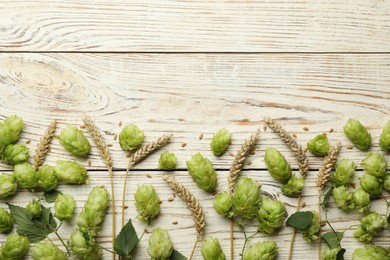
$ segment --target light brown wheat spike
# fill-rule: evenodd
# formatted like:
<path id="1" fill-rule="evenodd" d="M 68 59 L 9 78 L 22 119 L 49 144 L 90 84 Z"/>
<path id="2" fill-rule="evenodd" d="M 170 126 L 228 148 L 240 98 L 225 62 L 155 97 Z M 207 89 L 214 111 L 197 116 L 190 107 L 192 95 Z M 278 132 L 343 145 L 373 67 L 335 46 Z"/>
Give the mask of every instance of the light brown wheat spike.
<path id="1" fill-rule="evenodd" d="M 195 224 L 195 226 L 197 233 L 197 237 L 199 241 L 200 239 L 203 234 L 204 233 L 206 224 L 205 219 L 205 215 L 201 206 L 191 192 L 187 190 L 184 186 L 177 182 L 173 177 L 165 175 L 161 176 L 169 185 L 180 197 L 181 199 L 187 203 L 187 205 L 192 212 Z"/>
<path id="2" fill-rule="evenodd" d="M 89 117 L 84 117 L 83 121 L 84 121 L 85 126 L 91 137 L 99 151 L 100 155 L 108 169 L 110 179 L 112 206 L 112 248 L 113 252 L 112 255 L 112 259 L 115 260 L 114 245 L 114 240 L 116 233 L 115 226 L 116 228 L 115 219 L 115 198 L 114 194 L 113 173 L 112 167 L 113 165 L 113 161 L 107 146 L 99 130 L 94 123 Z"/>
<path id="3" fill-rule="evenodd" d="M 306 155 L 305 151 L 289 133 L 279 124 L 274 120 L 270 118 L 265 118 L 264 120 L 267 125 L 282 139 L 294 154 L 298 162 L 299 169 L 300 173 L 305 178 L 307 174 L 309 169 L 308 159 Z"/>
<path id="4" fill-rule="evenodd" d="M 330 149 L 328 153 L 325 157 L 322 164 L 317 177 L 317 185 L 321 190 L 326 185 L 329 180 L 331 176 L 331 172 L 336 162 L 337 158 L 340 148 L 340 143 L 338 142 Z"/>
<path id="5" fill-rule="evenodd" d="M 34 157 L 34 168 L 37 170 L 43 163 L 46 155 L 50 150 L 50 144 L 52 139 L 53 139 L 56 128 L 56 120 L 54 120 L 48 127 L 44 134 L 40 140 L 37 146 Z"/>
<path id="6" fill-rule="evenodd" d="M 248 156 L 254 149 L 257 142 L 259 138 L 259 129 L 257 129 L 249 138 L 245 140 L 245 141 L 241 146 L 239 150 L 236 154 L 235 156 L 229 172 L 228 181 L 228 191 L 231 195 L 233 193 L 236 182 L 239 174 L 243 166 L 243 164 L 245 160 Z"/>

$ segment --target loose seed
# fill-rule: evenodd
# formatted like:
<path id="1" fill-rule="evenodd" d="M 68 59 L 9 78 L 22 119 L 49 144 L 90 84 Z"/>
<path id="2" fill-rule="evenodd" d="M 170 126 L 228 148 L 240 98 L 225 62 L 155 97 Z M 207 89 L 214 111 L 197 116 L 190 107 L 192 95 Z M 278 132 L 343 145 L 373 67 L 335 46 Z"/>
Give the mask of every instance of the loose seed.
<path id="1" fill-rule="evenodd" d="M 172 223 L 173 225 L 177 225 L 178 223 L 178 221 L 173 221 Z"/>
<path id="2" fill-rule="evenodd" d="M 174 200 L 174 198 L 171 197 L 166 200 L 169 202 L 175 201 Z"/>
<path id="3" fill-rule="evenodd" d="M 230 150 L 228 154 L 233 157 L 235 156 L 233 152 L 231 151 Z"/>
<path id="4" fill-rule="evenodd" d="M 305 131 L 309 131 L 309 128 L 307 127 L 303 127 L 304 132 Z"/>
<path id="5" fill-rule="evenodd" d="M 351 145 L 346 145 L 346 148 L 349 149 L 353 149 L 353 146 Z"/>
<path id="6" fill-rule="evenodd" d="M 247 165 L 252 165 L 252 161 L 248 160 L 247 163 Z"/>
<path id="7" fill-rule="evenodd" d="M 199 140 L 202 140 L 203 138 L 203 133 L 200 133 L 198 137 Z"/>
<path id="8" fill-rule="evenodd" d="M 267 125 L 265 125 L 264 124 L 263 129 L 264 132 L 267 131 Z"/>
<path id="9" fill-rule="evenodd" d="M 113 134 L 115 135 L 113 137 L 115 141 L 117 138 L 117 134 Z"/>
<path id="10" fill-rule="evenodd" d="M 31 139 L 27 139 L 26 142 L 26 144 L 29 144 L 31 141 Z"/>
<path id="11" fill-rule="evenodd" d="M 162 204 L 164 202 L 161 200 L 159 200 L 159 204 Z"/>
<path id="12" fill-rule="evenodd" d="M 128 205 L 124 205 L 124 207 L 126 210 L 129 206 Z"/>
<path id="13" fill-rule="evenodd" d="M 90 168 L 92 163 L 91 161 L 92 160 L 88 160 L 87 163 Z"/>
<path id="14" fill-rule="evenodd" d="M 149 233 L 149 230 L 146 228 L 144 228 L 144 232 L 147 233 Z"/>
<path id="15" fill-rule="evenodd" d="M 114 145 L 110 144 L 107 144 L 107 147 L 112 147 Z"/>
<path id="16" fill-rule="evenodd" d="M 183 143 L 185 142 L 181 143 L 181 147 L 186 147 L 187 145 L 187 143 Z"/>
<path id="17" fill-rule="evenodd" d="M 80 128 L 84 129 L 86 127 L 85 124 L 81 124 L 80 127 Z"/>
<path id="18" fill-rule="evenodd" d="M 152 178 L 152 175 L 150 174 L 146 174 L 147 179 L 148 178 Z"/>
<path id="19" fill-rule="evenodd" d="M 325 221 L 321 221 L 320 226 L 322 227 L 326 226 L 326 222 Z"/>
<path id="20" fill-rule="evenodd" d="M 334 130 L 335 129 L 331 128 L 329 129 L 329 133 L 333 132 Z"/>
<path id="21" fill-rule="evenodd" d="M 176 193 L 171 194 L 173 195 L 173 198 L 176 198 Z"/>
<path id="22" fill-rule="evenodd" d="M 351 187 L 354 189 L 356 189 L 356 187 L 354 183 L 351 183 Z"/>
<path id="23" fill-rule="evenodd" d="M 122 122 L 121 120 L 118 124 L 119 128 L 120 127 L 122 126 Z"/>
<path id="24" fill-rule="evenodd" d="M 304 208 L 306 206 L 306 202 L 303 202 L 301 206 L 301 208 Z"/>

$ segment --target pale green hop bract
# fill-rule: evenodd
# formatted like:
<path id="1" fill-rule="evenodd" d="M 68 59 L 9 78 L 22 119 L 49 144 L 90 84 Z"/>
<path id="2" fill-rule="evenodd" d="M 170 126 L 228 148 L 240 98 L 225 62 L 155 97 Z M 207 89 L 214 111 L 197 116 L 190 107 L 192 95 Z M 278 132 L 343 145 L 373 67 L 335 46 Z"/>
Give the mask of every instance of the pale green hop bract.
<path id="1" fill-rule="evenodd" d="M 315 137 L 307 143 L 307 147 L 310 152 L 315 155 L 320 156 L 325 156 L 330 148 L 327 136 L 323 134 L 320 134 Z"/>
<path id="2" fill-rule="evenodd" d="M 26 206 L 26 211 L 30 213 L 35 218 L 39 217 L 41 213 L 41 203 L 38 199 L 38 201 L 34 199 Z"/>
<path id="3" fill-rule="evenodd" d="M 123 150 L 128 151 L 136 149 L 141 145 L 144 140 L 144 132 L 138 128 L 135 124 L 131 124 L 124 127 L 119 135 L 119 141 L 120 145 Z"/>
<path id="4" fill-rule="evenodd" d="M 201 248 L 201 253 L 203 257 L 204 260 L 224 260 L 226 259 L 221 247 L 218 239 L 216 238 L 209 237 L 204 240 L 203 240 Z"/>
<path id="5" fill-rule="evenodd" d="M 1 157 L 3 162 L 10 164 L 19 164 L 25 162 L 29 157 L 29 149 L 26 145 L 22 144 L 11 144 L 7 146 L 6 147 Z"/>
<path id="6" fill-rule="evenodd" d="M 72 195 L 62 194 L 58 194 L 58 195 L 55 201 L 54 208 L 55 212 L 54 215 L 57 219 L 62 220 L 69 219 L 73 218 L 75 207 L 76 206 L 75 201 Z"/>
<path id="7" fill-rule="evenodd" d="M 35 170 L 29 163 L 25 162 L 26 163 L 18 164 L 14 165 L 13 174 L 17 181 L 18 185 L 18 187 L 22 188 L 31 189 L 35 189 L 37 180 L 36 176 L 36 172 Z"/>
<path id="8" fill-rule="evenodd" d="M 363 150 L 367 150 L 371 145 L 372 141 L 370 133 L 367 130 L 360 122 L 354 119 L 349 119 L 345 126 L 343 128 L 344 132 L 347 137 L 358 149 Z"/>
<path id="9" fill-rule="evenodd" d="M 215 134 L 214 135 L 210 144 L 211 149 L 214 155 L 217 156 L 222 156 L 226 151 L 231 141 L 232 133 L 230 133 L 224 128 L 220 130 Z"/>
<path id="10" fill-rule="evenodd" d="M 173 251 L 173 244 L 166 230 L 161 228 L 158 228 L 154 229 L 149 239 L 149 245 L 147 251 L 150 256 L 151 256 L 151 260 L 168 260 L 170 257 Z"/>
<path id="11" fill-rule="evenodd" d="M 290 166 L 283 155 L 277 150 L 273 148 L 268 148 L 265 152 L 265 163 L 269 172 L 273 178 L 277 180 L 282 182 L 286 182 L 291 178 L 292 174 L 291 168 Z"/>
<path id="12" fill-rule="evenodd" d="M 301 177 L 300 177 L 293 175 L 288 181 L 287 183 L 281 186 L 281 191 L 287 196 L 295 196 L 299 195 L 302 191 L 304 187 L 304 179 Z"/>
<path id="13" fill-rule="evenodd" d="M 159 198 L 156 192 L 154 187 L 151 185 L 139 185 L 134 195 L 136 209 L 138 213 L 138 218 L 143 221 L 148 223 L 155 218 L 160 214 L 160 207 Z"/>
<path id="14" fill-rule="evenodd" d="M 365 245 L 365 248 L 356 248 L 352 255 L 352 260 L 378 260 L 376 259 L 385 260 L 389 260 L 390 258 L 390 252 L 389 248 L 387 248 L 380 246 L 369 245 Z"/>
<path id="15" fill-rule="evenodd" d="M 57 179 L 65 183 L 70 184 L 82 184 L 86 183 L 87 179 L 87 172 L 86 168 L 82 165 L 76 162 L 71 161 L 57 160 L 56 165 L 54 169 Z"/>
<path id="16" fill-rule="evenodd" d="M 34 245 L 31 250 L 31 254 L 33 259 L 36 260 L 67 260 L 67 258 L 65 254 L 55 246 L 52 242 L 48 241 L 41 241 L 41 242 L 34 244 Z"/>
<path id="17" fill-rule="evenodd" d="M 352 183 L 354 174 L 357 167 L 355 163 L 352 160 L 343 158 L 345 159 L 340 160 L 336 166 L 335 172 L 331 175 L 331 182 L 337 186 L 346 185 Z"/>
<path id="18" fill-rule="evenodd" d="M 385 125 L 380 136 L 379 143 L 381 149 L 386 151 L 390 150 L 390 119 Z"/>
<path id="19" fill-rule="evenodd" d="M 27 237 L 22 235 L 14 234 L 10 234 L 9 236 L 8 234 L 6 241 L 2 246 L 0 250 L 0 259 L 5 260 L 16 260 L 23 259 L 23 257 L 26 253 L 29 248 L 30 243 Z"/>
<path id="20" fill-rule="evenodd" d="M 382 154 L 376 153 L 371 153 L 363 160 L 362 161 L 362 165 L 364 169 L 367 173 L 375 176 L 379 178 L 384 178 L 387 174 L 386 170 L 387 168 L 387 162 L 385 158 Z"/>
<path id="21" fill-rule="evenodd" d="M 200 189 L 207 191 L 214 191 L 217 186 L 217 175 L 209 159 L 205 158 L 199 153 L 197 153 L 188 161 L 186 163 L 188 171 L 192 178 Z"/>
<path id="22" fill-rule="evenodd" d="M 369 193 L 368 193 L 361 188 L 357 188 L 352 194 L 352 198 L 355 205 L 355 208 L 361 213 L 370 209 L 370 197 Z"/>
<path id="23" fill-rule="evenodd" d="M 360 180 L 360 185 L 363 190 L 370 194 L 371 197 L 374 197 L 380 195 L 382 191 L 383 182 L 382 179 L 378 178 L 373 175 L 368 174 L 364 174 Z"/>
<path id="24" fill-rule="evenodd" d="M 379 213 L 373 212 L 366 216 L 361 219 L 360 222 L 361 223 L 357 229 L 354 233 L 354 237 L 358 239 L 359 241 L 364 242 L 371 242 L 374 236 L 376 236 L 387 224 L 386 216 L 378 214 Z"/>
<path id="25" fill-rule="evenodd" d="M 4 149 L 7 145 L 14 143 L 19 139 L 21 130 L 23 129 L 24 124 L 23 120 L 19 117 L 15 115 L 5 119 L 4 123 L 0 123 L 0 150 Z"/>
<path id="26" fill-rule="evenodd" d="M 77 229 L 71 234 L 70 238 L 70 242 L 71 248 L 73 252 L 78 259 L 87 260 L 93 260 L 100 259 L 102 255 L 102 250 L 97 244 L 90 240 L 88 242 L 87 240 L 82 232 L 78 229 Z"/>
<path id="27" fill-rule="evenodd" d="M 388 192 L 390 192 L 390 174 L 389 174 L 384 178 L 383 183 L 383 188 Z"/>
<path id="28" fill-rule="evenodd" d="M 11 230 L 13 227 L 14 222 L 9 212 L 2 208 L 0 208 L 0 231 L 1 233 L 5 233 Z"/>
<path id="29" fill-rule="evenodd" d="M 259 184 L 252 179 L 247 177 L 241 177 L 238 182 L 233 197 L 233 211 L 239 216 L 245 219 L 249 219 L 253 218 L 256 214 L 260 206 L 261 201 L 260 188 Z"/>
<path id="30" fill-rule="evenodd" d="M 159 162 L 159 168 L 163 170 L 170 170 L 175 169 L 177 162 L 177 158 L 175 154 L 168 152 L 170 151 L 165 151 L 160 155 Z"/>
<path id="31" fill-rule="evenodd" d="M 13 176 L 15 175 L 9 174 L 4 173 L 0 175 L 0 198 L 4 198 L 14 194 L 16 192 L 17 188 L 17 182 L 15 177 Z"/>
<path id="32" fill-rule="evenodd" d="M 259 224 L 258 230 L 264 233 L 272 234 L 283 225 L 286 214 L 284 203 L 279 201 L 275 201 L 267 197 L 263 197 L 260 208 L 257 213 Z"/>
<path id="33" fill-rule="evenodd" d="M 232 210 L 233 204 L 233 200 L 229 193 L 225 191 L 225 192 L 218 193 L 213 202 L 214 207 L 217 213 L 228 218 L 230 218 L 234 215 L 234 211 Z"/>
<path id="34" fill-rule="evenodd" d="M 246 250 L 243 256 L 243 260 L 271 260 L 275 259 L 277 254 L 278 254 L 278 248 L 275 242 L 265 241 L 261 242 L 258 242 L 246 249 Z"/>
<path id="35" fill-rule="evenodd" d="M 352 192 L 347 189 L 347 187 L 343 186 L 337 186 L 339 187 L 334 187 L 332 193 L 338 208 L 346 210 L 354 209 L 355 207 L 354 201 L 353 200 L 353 196 Z"/>
<path id="36" fill-rule="evenodd" d="M 48 191 L 52 190 L 56 188 L 58 183 L 56 175 L 53 167 L 48 165 L 44 165 L 39 168 L 39 169 L 36 176 L 37 178 L 37 183 L 36 188 L 44 191 Z"/>
<path id="37" fill-rule="evenodd" d="M 310 227 L 305 231 L 301 233 L 303 233 L 303 237 L 306 241 L 310 242 L 315 241 L 319 239 L 319 235 L 320 225 L 319 215 L 317 211 L 311 211 L 313 214 L 313 216 Z"/>
<path id="38" fill-rule="evenodd" d="M 326 245 L 323 252 L 321 256 L 322 258 L 322 260 L 336 260 L 336 258 L 337 254 L 340 249 L 340 247 L 337 247 L 330 249 L 328 245 Z"/>
<path id="39" fill-rule="evenodd" d="M 84 157 L 90 152 L 91 148 L 91 146 L 87 138 L 85 137 L 83 132 L 75 126 L 67 125 L 65 129 L 60 133 L 59 137 L 59 141 L 62 146 L 69 152 L 73 155 L 76 156 L 80 157 Z"/>

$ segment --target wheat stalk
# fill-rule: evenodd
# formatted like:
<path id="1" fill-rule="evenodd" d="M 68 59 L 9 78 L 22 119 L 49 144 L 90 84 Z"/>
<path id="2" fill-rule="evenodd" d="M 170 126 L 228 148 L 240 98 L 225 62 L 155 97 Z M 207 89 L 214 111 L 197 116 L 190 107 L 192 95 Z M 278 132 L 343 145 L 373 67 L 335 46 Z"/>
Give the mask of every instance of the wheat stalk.
<path id="1" fill-rule="evenodd" d="M 53 120 L 38 143 L 37 148 L 35 152 L 34 159 L 34 166 L 35 170 L 39 170 L 38 169 L 43 163 L 46 155 L 50 150 L 50 143 L 54 136 L 56 128 L 56 120 Z"/>
<path id="2" fill-rule="evenodd" d="M 115 198 L 114 194 L 113 173 L 113 161 L 107 146 L 99 130 L 94 123 L 89 117 L 84 117 L 83 121 L 84 121 L 85 126 L 91 137 L 99 151 L 100 155 L 108 169 L 109 174 L 110 178 L 111 189 L 112 203 L 112 259 L 115 260 L 114 238 L 116 234 L 115 227 L 116 227 L 115 220 Z"/>
<path id="3" fill-rule="evenodd" d="M 123 189 L 122 200 L 122 228 L 124 225 L 124 215 L 125 203 L 127 184 L 128 174 L 135 164 L 140 161 L 147 157 L 147 156 L 153 152 L 169 143 L 172 138 L 171 134 L 167 135 L 164 135 L 158 138 L 157 140 L 147 144 L 138 149 L 137 151 L 130 156 L 125 175 L 124 185 Z"/>
<path id="4" fill-rule="evenodd" d="M 193 218 L 194 218 L 195 226 L 197 233 L 197 238 L 192 250 L 189 260 L 193 259 L 192 258 L 197 244 L 200 240 L 205 230 L 206 224 L 205 219 L 205 215 L 201 206 L 192 193 L 188 190 L 181 184 L 176 181 L 173 177 L 165 175 L 161 176 L 168 184 L 181 198 L 181 199 L 187 203 L 187 205 L 192 212 Z"/>
<path id="5" fill-rule="evenodd" d="M 324 188 L 328 181 L 329 181 L 333 167 L 336 162 L 337 158 L 340 148 L 340 143 L 338 142 L 330 149 L 328 153 L 325 157 L 323 161 L 322 165 L 317 176 L 317 181 L 316 183 L 320 190 Z"/>
<path id="6" fill-rule="evenodd" d="M 300 173 L 305 178 L 307 174 L 309 169 L 308 160 L 305 151 L 290 134 L 279 124 L 274 120 L 270 118 L 265 118 L 264 120 L 267 125 L 275 132 L 290 149 L 294 154 L 298 162 L 298 165 Z"/>

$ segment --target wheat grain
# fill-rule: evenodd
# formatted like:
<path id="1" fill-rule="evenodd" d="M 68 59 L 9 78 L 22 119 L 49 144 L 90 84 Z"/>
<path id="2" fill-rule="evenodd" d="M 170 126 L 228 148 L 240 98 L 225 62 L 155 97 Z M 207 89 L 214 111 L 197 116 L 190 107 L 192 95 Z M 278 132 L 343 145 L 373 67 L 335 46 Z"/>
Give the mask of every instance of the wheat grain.
<path id="1" fill-rule="evenodd" d="M 321 190 L 326 185 L 330 178 L 333 167 L 336 162 L 337 158 L 340 148 L 340 143 L 338 142 L 330 149 L 328 153 L 325 157 L 322 164 L 317 177 L 317 185 Z"/>
<path id="2" fill-rule="evenodd" d="M 37 146 L 34 157 L 34 168 L 37 170 L 43 163 L 46 155 L 50 150 L 50 144 L 52 139 L 53 139 L 57 124 L 55 119 L 48 127 L 44 134 L 40 140 Z"/>

